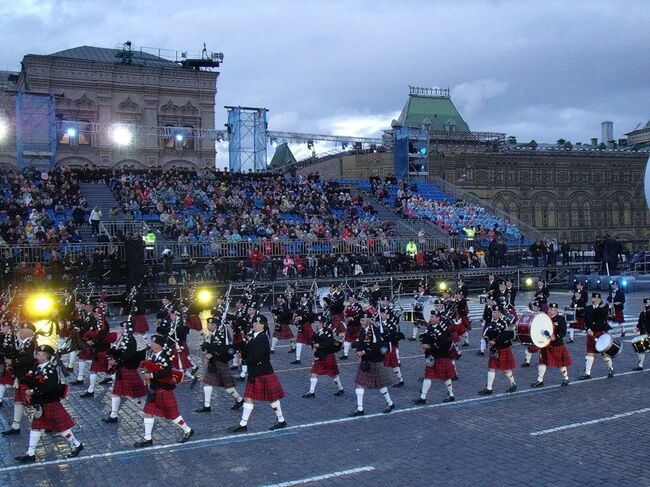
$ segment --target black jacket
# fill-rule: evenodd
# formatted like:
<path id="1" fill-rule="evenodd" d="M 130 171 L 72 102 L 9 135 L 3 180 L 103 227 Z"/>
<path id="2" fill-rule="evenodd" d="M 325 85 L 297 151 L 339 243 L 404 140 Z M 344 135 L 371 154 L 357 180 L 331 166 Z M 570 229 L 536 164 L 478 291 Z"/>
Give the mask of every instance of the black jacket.
<path id="1" fill-rule="evenodd" d="M 268 336 L 265 332 L 260 332 L 248 342 L 247 349 L 247 354 L 248 372 L 249 380 L 259 376 L 267 375 L 274 372 L 270 360 L 270 346 Z"/>
<path id="2" fill-rule="evenodd" d="M 611 328 L 607 322 L 608 312 L 608 307 L 601 303 L 601 305 L 596 308 L 592 305 L 588 306 L 585 311 L 585 328 L 596 333 L 601 332 L 608 332 Z"/>

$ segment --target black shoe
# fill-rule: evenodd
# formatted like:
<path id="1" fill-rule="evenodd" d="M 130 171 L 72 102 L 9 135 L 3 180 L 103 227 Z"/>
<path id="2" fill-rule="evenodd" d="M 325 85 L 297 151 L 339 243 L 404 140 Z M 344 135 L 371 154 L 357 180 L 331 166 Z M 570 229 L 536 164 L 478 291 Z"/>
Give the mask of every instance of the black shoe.
<path id="1" fill-rule="evenodd" d="M 468 347 L 470 346 L 469 343 L 464 343 L 460 346 L 463 347 Z"/>
<path id="2" fill-rule="evenodd" d="M 247 425 L 241 426 L 243 425 L 239 425 L 232 427 L 228 428 L 228 431 L 231 433 L 242 433 L 247 432 Z"/>
<path id="3" fill-rule="evenodd" d="M 295 353 L 296 349 L 297 348 L 290 348 L 288 352 L 288 354 Z"/>
<path id="4" fill-rule="evenodd" d="M 301 396 L 304 398 L 313 398 L 315 397 L 315 393 L 309 392 L 306 393 Z"/>
<path id="5" fill-rule="evenodd" d="M 190 384 L 190 388 L 193 389 L 196 385 L 198 381 L 198 377 L 194 376 L 191 381 Z"/>
<path id="6" fill-rule="evenodd" d="M 584 374 L 579 377 L 579 380 L 587 380 L 591 379 L 591 375 L 589 374 Z"/>
<path id="7" fill-rule="evenodd" d="M 394 388 L 399 388 L 404 387 L 405 384 L 403 380 L 400 381 L 392 386 Z"/>
<path id="8" fill-rule="evenodd" d="M 334 396 L 342 396 L 344 394 L 344 390 L 342 389 L 338 390 L 335 394 L 334 392 Z"/>
<path id="9" fill-rule="evenodd" d="M 297 359 L 298 360 L 291 361 L 290 364 L 292 365 L 301 364 L 301 360 Z"/>
<path id="10" fill-rule="evenodd" d="M 202 406 L 202 407 L 195 409 L 194 412 L 198 413 L 211 412 L 211 407 L 209 406 Z"/>
<path id="11" fill-rule="evenodd" d="M 573 339 L 569 339 L 568 342 L 569 343 L 574 343 L 574 340 Z"/>
<path id="12" fill-rule="evenodd" d="M 80 385 L 84 384 L 84 381 L 82 380 L 75 380 L 75 381 L 68 383 L 71 385 Z"/>
<path id="13" fill-rule="evenodd" d="M 395 403 L 393 403 L 389 405 L 382 411 L 383 414 L 387 414 L 391 412 L 395 409 Z"/>
<path id="14" fill-rule="evenodd" d="M 480 395 L 490 395 L 492 394 L 492 390 L 486 388 L 481 390 L 477 393 Z"/>
<path id="15" fill-rule="evenodd" d="M 415 398 L 412 402 L 417 405 L 421 405 L 426 404 L 426 399 L 418 398 L 416 400 Z"/>
<path id="16" fill-rule="evenodd" d="M 520 367 L 525 368 L 531 367 L 531 364 L 529 362 L 525 362 L 521 364 Z"/>
<path id="17" fill-rule="evenodd" d="M 339 355 L 339 360 L 347 360 L 350 358 L 346 355 L 341 355 L 340 357 Z"/>
<path id="18" fill-rule="evenodd" d="M 198 371 L 199 369 L 199 367 L 197 366 L 195 366 L 191 369 L 190 374 L 190 375 L 194 377 Z"/>
<path id="19" fill-rule="evenodd" d="M 246 377 L 238 376 L 237 379 L 238 381 L 242 382 L 246 380 Z"/>
<path id="20" fill-rule="evenodd" d="M 72 367 L 66 366 L 65 369 L 70 372 L 74 370 L 74 368 Z"/>
<path id="21" fill-rule="evenodd" d="M 16 429 L 14 428 L 10 428 L 6 430 L 1 432 L 2 436 L 19 435 L 20 433 L 20 428 Z"/>
<path id="22" fill-rule="evenodd" d="M 151 439 L 148 440 L 144 439 L 143 440 L 137 441 L 134 445 L 135 448 L 141 448 L 148 447 L 153 445 L 153 440 Z"/>
<path id="23" fill-rule="evenodd" d="M 452 396 L 450 395 L 441 402 L 445 403 L 454 402 L 455 400 L 455 396 Z"/>
<path id="24" fill-rule="evenodd" d="M 80 443 L 77 447 L 72 449 L 71 451 L 67 456 L 67 458 L 73 458 L 78 456 L 81 451 L 83 451 L 84 447 L 83 443 Z"/>
<path id="25" fill-rule="evenodd" d="M 285 428 L 287 427 L 287 425 L 286 421 L 278 421 L 268 430 L 272 431 Z"/>
<path id="26" fill-rule="evenodd" d="M 84 393 L 80 394 L 80 396 L 78 397 L 85 398 L 94 397 L 95 395 L 95 393 L 93 392 L 85 391 Z"/>
<path id="27" fill-rule="evenodd" d="M 231 366 L 229 370 L 237 370 L 240 368 L 237 366 Z"/>
<path id="28" fill-rule="evenodd" d="M 622 333 L 621 331 L 620 337 L 622 338 L 626 336 L 626 332 L 624 330 Z"/>
<path id="29" fill-rule="evenodd" d="M 614 376 L 614 370 L 610 368 L 609 370 L 608 368 L 607 378 L 613 378 Z"/>
<path id="30" fill-rule="evenodd" d="M 114 380 L 110 377 L 105 377 L 105 378 L 98 382 L 98 384 L 103 385 L 111 383 Z"/>
<path id="31" fill-rule="evenodd" d="M 194 433 L 193 429 L 191 429 L 183 435 L 178 442 L 179 443 L 185 443 L 190 440 L 190 439 L 194 434 Z"/>
<path id="32" fill-rule="evenodd" d="M 276 352 L 274 350 L 270 350 L 270 354 L 274 354 Z"/>
<path id="33" fill-rule="evenodd" d="M 0 407 L 3 407 L 3 402 L 4 401 L 0 400 Z"/>
<path id="34" fill-rule="evenodd" d="M 118 421 L 118 417 L 113 417 L 109 416 L 107 417 L 103 417 L 101 420 L 106 423 L 117 423 Z"/>
<path id="35" fill-rule="evenodd" d="M 533 388 L 540 388 L 544 386 L 544 382 L 542 381 L 537 381 L 531 384 L 532 389 Z"/>
<path id="36" fill-rule="evenodd" d="M 35 455 L 28 455 L 27 454 L 23 455 L 15 456 L 15 460 L 16 460 L 21 463 L 32 463 L 36 461 L 36 459 Z"/>
<path id="37" fill-rule="evenodd" d="M 516 384 L 512 384 L 507 390 L 506 392 L 508 393 L 512 393 L 516 392 L 517 388 L 517 386 Z"/>
<path id="38" fill-rule="evenodd" d="M 570 382 L 569 379 L 563 379 L 561 383 L 561 386 L 568 386 Z"/>
<path id="39" fill-rule="evenodd" d="M 362 416 L 366 413 L 362 410 L 355 409 L 352 413 L 349 414 L 349 417 L 353 417 Z"/>
<path id="40" fill-rule="evenodd" d="M 484 356 L 486 354 L 483 352 L 479 351 L 474 355 L 480 356 Z"/>
<path id="41" fill-rule="evenodd" d="M 644 370 L 643 367 L 639 366 L 634 367 L 632 370 L 635 371 L 640 371 Z"/>
<path id="42" fill-rule="evenodd" d="M 243 406 L 244 402 L 243 398 L 242 400 L 235 403 L 230 409 L 233 410 L 238 410 Z"/>

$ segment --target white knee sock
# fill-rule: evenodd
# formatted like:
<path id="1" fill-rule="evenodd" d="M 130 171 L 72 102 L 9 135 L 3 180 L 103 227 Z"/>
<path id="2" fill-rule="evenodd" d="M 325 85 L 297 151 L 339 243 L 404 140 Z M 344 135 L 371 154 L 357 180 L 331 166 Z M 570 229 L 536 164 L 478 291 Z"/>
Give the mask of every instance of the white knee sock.
<path id="1" fill-rule="evenodd" d="M 347 357 L 349 353 L 349 351 L 351 347 L 351 343 L 346 341 L 345 341 L 343 345 L 343 355 Z"/>
<path id="2" fill-rule="evenodd" d="M 574 338 L 575 329 L 573 328 L 569 328 L 569 334 L 570 340 L 573 340 Z"/>
<path id="3" fill-rule="evenodd" d="M 613 369 L 613 362 L 611 358 L 611 357 L 608 356 L 603 354 L 602 356 L 604 361 L 607 365 L 608 369 L 614 370 Z"/>
<path id="4" fill-rule="evenodd" d="M 15 403 L 14 406 L 14 417 L 12 427 L 14 429 L 20 429 L 20 425 L 24 412 L 24 405 L 21 403 Z"/>
<path id="5" fill-rule="evenodd" d="M 337 376 L 333 378 L 333 381 L 338 390 L 343 390 L 343 387 L 340 380 L 340 378 L 337 374 Z"/>
<path id="6" fill-rule="evenodd" d="M 469 345 L 469 339 L 468 341 L 469 334 L 470 333 L 466 332 L 462 334 L 463 342 L 464 343 Z"/>
<path id="7" fill-rule="evenodd" d="M 85 369 L 88 363 L 88 361 L 84 360 L 79 360 L 78 367 L 78 371 L 77 380 L 82 382 L 85 370 Z"/>
<path id="8" fill-rule="evenodd" d="M 421 395 L 421 399 L 426 399 L 429 390 L 432 384 L 432 380 L 428 379 L 424 379 L 422 384 Z"/>
<path id="9" fill-rule="evenodd" d="M 401 383 L 403 380 L 401 373 L 400 367 L 396 367 L 392 369 L 398 378 Z"/>
<path id="10" fill-rule="evenodd" d="M 121 402 L 121 397 L 119 396 L 112 396 L 111 399 L 111 410 L 110 417 L 115 418 L 118 416 L 118 412 Z"/>
<path id="11" fill-rule="evenodd" d="M 489 390 L 492 390 L 493 385 L 496 375 L 496 371 L 494 370 L 489 370 L 487 376 L 487 384 L 486 388 Z"/>
<path id="12" fill-rule="evenodd" d="M 90 374 L 89 379 L 89 386 L 87 390 L 87 392 L 91 392 L 90 393 L 94 392 L 94 389 L 96 384 L 97 378 L 97 374 L 93 372 L 93 373 Z"/>
<path id="13" fill-rule="evenodd" d="M 591 375 L 591 371 L 594 361 L 594 356 L 592 355 L 586 355 L 585 360 L 585 374 L 587 375 Z"/>
<path id="14" fill-rule="evenodd" d="M 31 430 L 30 433 L 29 444 L 27 452 L 27 455 L 31 455 L 31 456 L 35 455 L 35 450 L 39 443 L 44 430 Z"/>
<path id="15" fill-rule="evenodd" d="M 277 417 L 278 422 L 283 422 L 285 421 L 282 413 L 281 405 L 279 400 L 272 402 L 270 405 L 274 411 Z"/>
<path id="16" fill-rule="evenodd" d="M 543 364 L 538 364 L 538 376 L 537 381 L 539 382 L 543 382 L 543 381 L 547 366 Z"/>
<path id="17" fill-rule="evenodd" d="M 485 338 L 481 338 L 480 343 L 480 351 L 484 353 L 486 349 L 486 342 Z"/>
<path id="18" fill-rule="evenodd" d="M 67 442 L 68 442 L 72 449 L 73 448 L 77 448 L 80 444 L 80 443 L 76 438 L 72 432 L 70 428 L 58 434 L 60 434 Z"/>
<path id="19" fill-rule="evenodd" d="M 357 410 L 362 411 L 363 411 L 363 400 L 364 392 L 365 392 L 363 388 L 357 387 L 355 390 L 356 395 L 357 399 Z"/>
<path id="20" fill-rule="evenodd" d="M 254 404 L 245 402 L 243 405 L 242 413 L 242 417 L 240 421 L 240 425 L 242 426 L 246 426 L 254 408 Z"/>
<path id="21" fill-rule="evenodd" d="M 399 348 L 396 348 L 396 357 L 398 361 L 399 364 L 400 362 L 400 353 Z"/>
<path id="22" fill-rule="evenodd" d="M 0 403 L 1 403 L 4 397 L 4 396 L 6 389 L 6 385 L 2 384 L 0 384 Z"/>
<path id="23" fill-rule="evenodd" d="M 563 377 L 563 378 L 568 380 L 569 376 L 568 377 L 568 372 L 567 367 L 562 367 L 559 369 Z"/>
<path id="24" fill-rule="evenodd" d="M 154 418 L 144 418 L 144 439 L 147 440 L 151 440 L 152 438 L 152 433 L 154 425 Z"/>
<path id="25" fill-rule="evenodd" d="M 316 386 L 318 381 L 318 378 L 310 378 L 310 387 L 309 392 L 311 393 L 315 393 Z"/>
<path id="26" fill-rule="evenodd" d="M 203 388 L 204 396 L 204 406 L 206 407 L 210 407 L 211 403 L 211 397 L 213 390 L 213 386 L 206 385 L 205 384 Z"/>
<path id="27" fill-rule="evenodd" d="M 296 360 L 300 360 L 303 344 L 301 343 L 297 343 L 296 346 Z"/>
<path id="28" fill-rule="evenodd" d="M 412 331 L 412 336 L 413 338 L 417 338 L 418 336 L 418 327 L 414 325 Z"/>
<path id="29" fill-rule="evenodd" d="M 445 381 L 445 384 L 447 388 L 448 392 L 448 394 L 450 397 L 454 397 L 453 388 L 453 383 L 451 379 L 449 379 Z"/>
<path id="30" fill-rule="evenodd" d="M 510 370 L 508 370 L 504 372 L 504 373 L 509 380 L 510 384 L 513 385 L 515 384 L 514 375 L 512 371 Z"/>
<path id="31" fill-rule="evenodd" d="M 68 360 L 68 368 L 72 368 L 76 359 L 77 359 L 78 353 L 77 351 L 72 351 L 69 353 Z"/>
<path id="32" fill-rule="evenodd" d="M 247 365 L 242 365 L 241 374 L 240 372 L 240 377 L 246 377 L 248 368 Z"/>
<path id="33" fill-rule="evenodd" d="M 192 430 L 191 429 L 187 424 L 183 418 L 182 416 L 178 416 L 177 418 L 172 421 L 179 426 L 185 433 L 187 433 Z"/>
<path id="34" fill-rule="evenodd" d="M 274 350 L 278 342 L 278 338 L 274 337 L 272 339 L 271 348 L 272 352 Z"/>
<path id="35" fill-rule="evenodd" d="M 645 353 L 638 353 L 638 365 L 639 367 L 643 367 L 645 357 Z"/>
<path id="36" fill-rule="evenodd" d="M 226 389 L 225 388 L 225 392 L 231 395 L 237 402 L 241 402 L 242 400 L 242 398 L 238 393 L 234 387 Z"/>
<path id="37" fill-rule="evenodd" d="M 383 396 L 389 406 L 393 404 L 393 401 L 392 401 L 387 387 L 384 387 L 379 390 L 380 392 Z"/>
<path id="38" fill-rule="evenodd" d="M 525 362 L 529 364 L 531 363 L 532 355 L 532 353 L 528 350 L 526 350 L 525 353 Z"/>

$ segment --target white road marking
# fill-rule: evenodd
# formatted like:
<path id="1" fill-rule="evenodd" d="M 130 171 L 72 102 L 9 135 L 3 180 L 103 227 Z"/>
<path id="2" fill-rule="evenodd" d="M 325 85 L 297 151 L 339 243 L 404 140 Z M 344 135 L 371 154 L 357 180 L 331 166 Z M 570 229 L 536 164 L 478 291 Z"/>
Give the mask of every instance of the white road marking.
<path id="1" fill-rule="evenodd" d="M 529 433 L 532 436 L 539 436 L 560 431 L 591 425 L 603 422 L 606 422 L 639 414 L 650 412 L 650 408 L 645 408 L 637 410 L 621 413 L 608 417 L 581 422 L 574 423 L 544 430 Z"/>
<path id="2" fill-rule="evenodd" d="M 323 480 L 331 478 L 344 476 L 358 473 L 372 471 L 376 469 L 372 466 L 366 466 L 347 470 L 345 470 L 302 479 L 298 480 L 290 481 L 274 484 L 269 484 L 262 487 L 290 487 Z"/>
<path id="3" fill-rule="evenodd" d="M 559 389 L 561 385 L 557 384 L 538 389 L 527 389 L 508 394 L 504 393 L 459 400 L 451 403 L 438 403 L 421 406 L 413 406 L 394 410 L 390 414 L 376 413 L 362 416 L 337 418 L 309 423 L 293 425 L 279 431 L 284 432 L 292 430 L 299 430 L 348 422 L 387 417 L 418 411 L 423 411 L 428 409 L 455 408 L 460 405 L 484 402 L 488 403 L 500 398 L 521 396 L 528 394 L 541 394 Z M 0 473 L 40 467 L 41 466 L 67 464 L 99 458 L 108 458 L 136 453 L 140 453 L 158 450 L 169 450 L 174 449 L 176 454 L 193 445 L 243 438 L 272 435 L 274 431 L 264 430 L 266 431 L 253 432 L 240 435 L 227 435 L 188 441 L 184 444 L 173 443 L 175 444 L 156 445 L 148 448 L 123 450 L 87 455 L 76 457 L 13 466 L 0 468 Z M 572 382 L 569 388 L 590 383 L 601 380 L 607 380 L 606 375 L 585 381 Z M 633 371 L 616 374 L 616 378 L 634 374 L 640 374 L 650 371 L 650 368 L 637 372 Z"/>

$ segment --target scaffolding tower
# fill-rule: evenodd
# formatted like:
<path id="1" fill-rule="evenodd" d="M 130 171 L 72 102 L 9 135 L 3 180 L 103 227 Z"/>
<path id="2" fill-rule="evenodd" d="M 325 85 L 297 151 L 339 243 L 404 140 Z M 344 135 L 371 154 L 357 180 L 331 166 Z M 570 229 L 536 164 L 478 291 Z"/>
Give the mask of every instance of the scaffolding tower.
<path id="1" fill-rule="evenodd" d="M 44 168 L 54 167 L 56 163 L 57 136 L 55 106 L 55 99 L 53 94 L 40 94 L 17 91 L 15 101 L 16 164 L 18 169 L 22 169 L 27 166 L 34 166 Z"/>
<path id="2" fill-rule="evenodd" d="M 268 110 L 264 108 L 236 107 L 226 106 L 228 113 L 228 123 L 226 124 L 229 143 L 229 170 L 233 172 L 258 171 L 264 171 L 267 167 L 267 125 L 266 114 Z"/>

